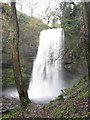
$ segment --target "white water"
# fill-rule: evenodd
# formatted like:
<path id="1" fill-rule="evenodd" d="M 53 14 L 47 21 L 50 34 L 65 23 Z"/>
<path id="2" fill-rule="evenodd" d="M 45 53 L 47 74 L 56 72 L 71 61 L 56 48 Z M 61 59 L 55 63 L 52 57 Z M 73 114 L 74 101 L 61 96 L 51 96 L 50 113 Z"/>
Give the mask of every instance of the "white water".
<path id="1" fill-rule="evenodd" d="M 46 102 L 48 102 L 56 97 L 60 94 L 60 91 L 63 87 L 64 86 L 62 74 L 62 60 L 64 48 L 64 32 L 62 28 L 57 28 L 59 29 L 53 29 L 43 30 L 40 34 L 40 41 L 38 49 L 38 52 L 36 58 L 34 62 L 32 74 L 32 78 L 30 84 L 29 83 L 28 95 L 31 101 L 43 103 Z"/>

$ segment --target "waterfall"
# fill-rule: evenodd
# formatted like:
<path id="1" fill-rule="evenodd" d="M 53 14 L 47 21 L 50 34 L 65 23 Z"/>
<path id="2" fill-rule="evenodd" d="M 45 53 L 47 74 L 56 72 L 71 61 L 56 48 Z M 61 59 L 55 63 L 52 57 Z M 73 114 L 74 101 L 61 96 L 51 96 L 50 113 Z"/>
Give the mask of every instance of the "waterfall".
<path id="1" fill-rule="evenodd" d="M 54 29 L 53 27 L 53 29 L 49 29 L 41 31 L 40 36 L 40 41 L 36 58 L 34 61 L 33 69 L 32 74 L 32 78 L 31 78 L 28 90 L 28 95 L 30 100 L 34 102 L 42 102 L 40 103 L 48 102 L 56 97 L 60 94 L 60 90 L 61 90 L 63 85 L 62 66 L 62 60 L 64 48 L 64 30 L 61 28 Z"/>

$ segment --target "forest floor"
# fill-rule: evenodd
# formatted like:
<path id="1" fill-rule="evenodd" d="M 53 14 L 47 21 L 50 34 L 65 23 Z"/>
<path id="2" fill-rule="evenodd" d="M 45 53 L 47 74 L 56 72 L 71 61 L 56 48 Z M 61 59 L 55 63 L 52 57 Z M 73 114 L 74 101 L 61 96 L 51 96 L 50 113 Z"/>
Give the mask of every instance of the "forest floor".
<path id="1" fill-rule="evenodd" d="M 62 94 L 56 99 L 47 104 L 47 105 L 30 103 L 24 110 L 20 109 L 20 107 L 14 108 L 16 109 L 9 111 L 11 112 L 7 112 L 2 115 L 3 120 L 6 118 L 8 118 L 10 120 L 11 120 L 10 118 L 67 118 L 72 119 L 70 118 L 77 120 L 77 119 L 84 120 L 89 120 L 90 112 L 89 102 L 90 92 L 89 87 L 89 83 L 86 77 L 82 79 L 81 79 L 77 85 L 75 85 L 71 88 L 65 89 L 67 90 L 62 91 Z"/>

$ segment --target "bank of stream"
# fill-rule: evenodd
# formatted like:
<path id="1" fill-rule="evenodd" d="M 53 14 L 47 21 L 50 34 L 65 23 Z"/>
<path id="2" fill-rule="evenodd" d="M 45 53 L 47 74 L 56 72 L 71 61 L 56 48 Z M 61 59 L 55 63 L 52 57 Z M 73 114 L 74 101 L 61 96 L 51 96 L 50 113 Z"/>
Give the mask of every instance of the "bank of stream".
<path id="1" fill-rule="evenodd" d="M 0 109 L 1 107 L 0 111 L 0 115 L 1 113 L 5 114 L 11 111 L 12 110 L 13 110 L 18 107 L 20 107 L 20 103 L 18 94 L 17 90 L 15 86 L 9 86 L 5 88 L 3 88 L 2 95 L 1 97 L 0 95 Z M 33 117 L 36 113 L 38 110 L 38 112 L 42 110 L 40 109 L 44 109 L 42 108 L 47 105 L 44 103 L 43 105 L 42 101 L 40 102 L 39 100 L 39 103 L 35 104 L 36 103 L 31 103 L 32 108 L 31 112 L 32 110 L 32 113 Z M 80 80 L 76 79 L 71 80 L 67 79 L 68 80 L 63 82 L 65 86 L 64 85 L 62 89 L 65 89 L 71 87 L 79 81 Z M 37 113 L 40 114 L 42 113 Z"/>
<path id="2" fill-rule="evenodd" d="M 88 102 L 90 101 L 88 101 L 90 97 L 90 90 L 88 88 L 88 81 L 87 77 L 85 77 L 81 79 L 77 84 L 70 88 L 63 90 L 62 89 L 62 94 L 57 97 L 56 99 L 51 101 L 47 104 L 40 104 L 30 103 L 24 110 L 20 109 L 19 103 L 20 102 L 15 99 L 16 98 L 12 99 L 8 98 L 9 99 L 4 98 L 3 100 L 5 100 L 2 102 L 6 102 L 3 104 L 5 107 L 5 104 L 10 108 L 10 106 L 12 102 L 14 106 L 15 103 L 15 109 L 9 111 L 9 108 L 8 111 L 3 112 L 3 119 L 8 118 L 23 118 L 21 117 L 26 118 L 70 118 L 68 119 L 72 118 L 72 120 L 73 120 L 73 117 L 76 120 L 89 120 L 90 111 L 89 113 L 90 108 Z M 11 103 L 10 102 L 11 99 Z"/>

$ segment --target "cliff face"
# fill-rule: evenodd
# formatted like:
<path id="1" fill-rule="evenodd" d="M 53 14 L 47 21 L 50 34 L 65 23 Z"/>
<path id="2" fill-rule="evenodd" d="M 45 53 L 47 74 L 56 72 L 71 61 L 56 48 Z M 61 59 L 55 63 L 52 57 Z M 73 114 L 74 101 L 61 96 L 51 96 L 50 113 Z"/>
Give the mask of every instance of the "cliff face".
<path id="1" fill-rule="evenodd" d="M 29 18 L 31 17 L 24 15 L 26 14 L 17 13 L 20 15 L 18 15 L 20 31 L 20 45 L 19 43 L 20 51 L 20 55 L 22 71 L 24 75 L 25 79 L 29 79 L 30 77 L 33 65 L 33 60 L 35 59 L 37 52 L 39 40 L 40 31 L 48 28 L 46 24 L 44 24 L 41 20 L 34 18 Z M 63 58 L 63 66 L 65 71 L 69 73 L 82 75 L 82 73 L 85 74 L 87 73 L 87 65 L 85 56 L 85 52 L 81 43 L 79 45 L 78 43 L 80 42 L 79 37 L 79 35 L 75 38 L 76 35 L 72 36 L 73 40 L 68 38 L 68 34 L 65 33 L 66 36 L 65 41 L 66 45 L 64 45 L 68 48 L 65 48 L 65 51 L 66 53 Z M 7 77 L 7 72 L 4 73 L 4 70 L 7 71 L 6 69 L 12 69 L 12 58 L 9 41 L 9 34 L 11 27 L 10 13 L 10 9 L 8 5 L 5 4 L 3 8 L 3 25 L 2 29 L 3 33 L 2 37 L 2 49 L 3 47 L 2 54 L 2 58 L 3 76 L 4 81 Z M 69 36 L 72 34 L 69 32 L 70 33 Z M 66 49 L 69 48 L 69 50 Z M 28 77 L 28 78 L 26 77 L 27 75 Z M 73 41 L 75 42 L 72 42 Z"/>
<path id="2" fill-rule="evenodd" d="M 20 31 L 20 40 L 19 38 L 20 44 L 19 42 L 20 56 L 21 67 L 22 71 L 23 77 L 27 82 L 30 79 L 33 63 L 34 58 L 36 57 L 38 45 L 40 31 L 49 27 L 40 20 L 36 18 L 32 18 L 26 15 L 19 12 L 17 12 L 18 16 L 19 27 Z M 12 82 L 14 78 L 13 77 L 12 60 L 12 56 L 10 46 L 10 38 L 9 34 L 12 29 L 11 18 L 10 19 L 11 14 L 10 11 L 10 7 L 6 4 L 2 4 L 2 20 L 3 18 L 2 23 L 2 60 L 3 76 L 3 84 L 6 85 L 9 83 L 9 84 L 13 84 L 15 82 Z"/>
<path id="3" fill-rule="evenodd" d="M 87 63 L 86 59 L 85 54 L 82 50 L 82 52 L 78 52 L 78 49 L 81 49 L 79 48 L 77 49 L 74 50 L 76 51 L 70 52 L 68 51 L 65 55 L 63 60 L 64 68 L 65 69 L 69 72 L 72 73 L 80 75 L 86 75 L 87 73 Z"/>

